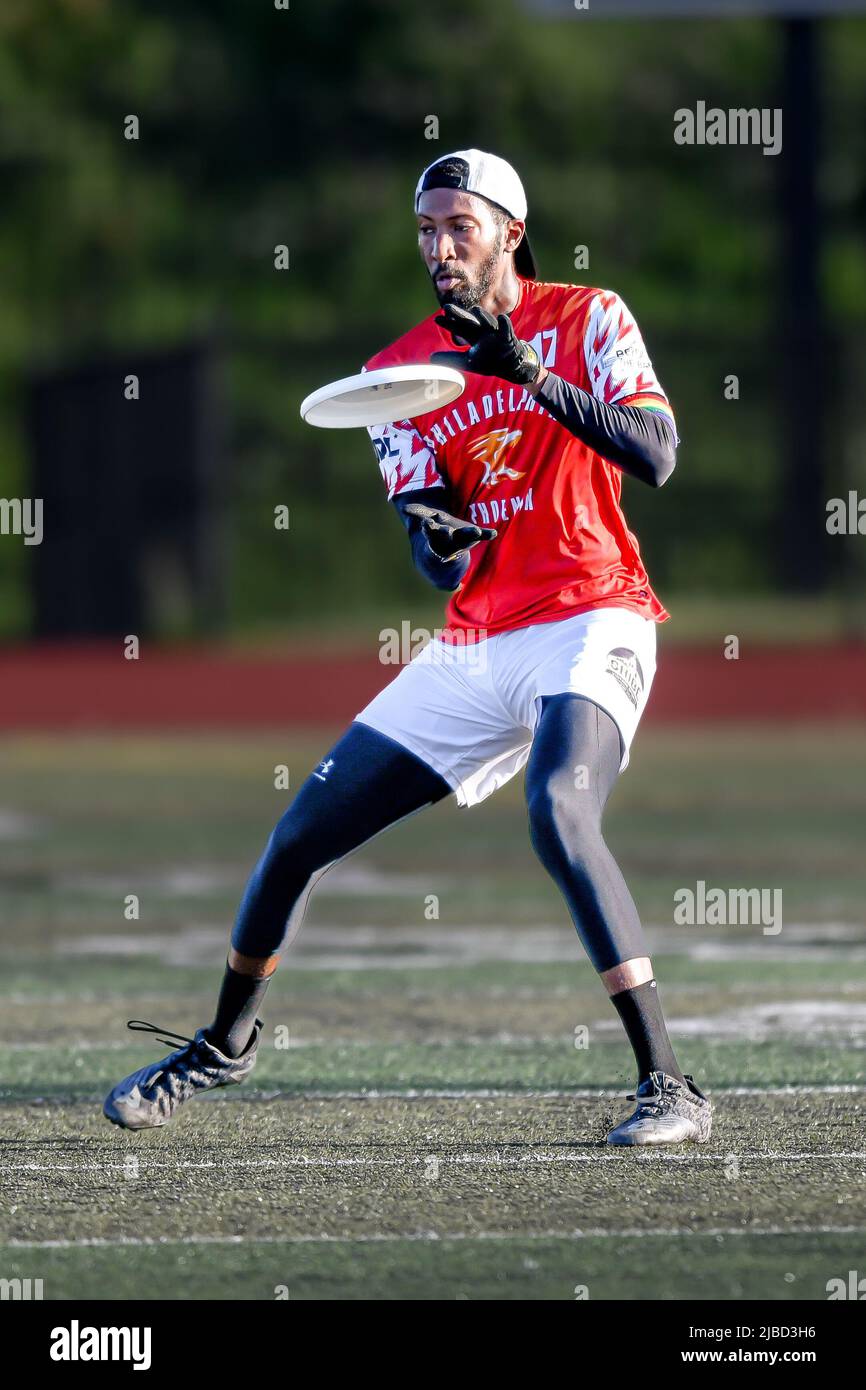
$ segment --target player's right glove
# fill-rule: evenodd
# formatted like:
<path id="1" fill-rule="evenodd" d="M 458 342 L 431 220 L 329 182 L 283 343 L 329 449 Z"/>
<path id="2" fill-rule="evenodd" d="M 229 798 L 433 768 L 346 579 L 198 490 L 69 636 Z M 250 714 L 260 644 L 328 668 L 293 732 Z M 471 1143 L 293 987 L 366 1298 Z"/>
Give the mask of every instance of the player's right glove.
<path id="1" fill-rule="evenodd" d="M 448 302 L 443 308 L 443 313 L 433 321 L 447 331 L 456 342 L 470 344 L 468 352 L 438 352 L 431 355 L 430 362 L 464 371 L 494 376 L 507 381 L 525 385 L 534 382 L 542 369 L 538 355 L 530 343 L 518 338 L 508 314 L 501 314 L 496 318 L 479 306 L 468 310 Z"/>
<path id="2" fill-rule="evenodd" d="M 480 541 L 495 538 L 498 532 L 493 528 L 478 526 L 457 518 L 442 510 L 417 503 L 403 504 L 401 509 L 404 514 L 417 518 L 421 528 L 433 553 L 442 560 L 449 560 L 468 550 Z"/>

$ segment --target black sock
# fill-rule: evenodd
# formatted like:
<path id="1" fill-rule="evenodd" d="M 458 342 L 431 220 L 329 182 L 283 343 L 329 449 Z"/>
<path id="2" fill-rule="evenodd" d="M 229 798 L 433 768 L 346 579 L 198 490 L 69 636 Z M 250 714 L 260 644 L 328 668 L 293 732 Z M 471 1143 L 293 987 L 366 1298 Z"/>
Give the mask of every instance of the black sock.
<path id="1" fill-rule="evenodd" d="M 208 1038 L 226 1057 L 237 1058 L 244 1052 L 252 1035 L 258 1011 L 271 977 L 260 978 L 236 972 L 227 963 L 221 988 L 214 1022 L 207 1031 Z"/>
<path id="2" fill-rule="evenodd" d="M 611 1001 L 619 1014 L 635 1054 L 639 1073 L 639 1084 L 646 1079 L 651 1071 L 661 1071 L 683 1082 L 684 1078 L 676 1061 L 663 1016 L 655 980 L 650 980 L 636 987 L 619 992 L 611 997 Z"/>

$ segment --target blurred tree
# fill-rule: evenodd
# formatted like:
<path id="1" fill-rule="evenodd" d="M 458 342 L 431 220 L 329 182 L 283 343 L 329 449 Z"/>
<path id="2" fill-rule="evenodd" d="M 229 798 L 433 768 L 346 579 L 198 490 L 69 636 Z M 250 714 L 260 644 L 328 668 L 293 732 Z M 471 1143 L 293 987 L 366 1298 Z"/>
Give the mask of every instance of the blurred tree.
<path id="1" fill-rule="evenodd" d="M 779 331 L 774 291 L 778 228 L 773 162 L 758 149 L 681 147 L 673 142 L 674 111 L 702 99 L 723 107 L 774 104 L 780 57 L 778 26 L 764 21 L 581 23 L 578 16 L 548 21 L 508 0 L 445 0 L 435 8 L 381 0 L 324 0 L 283 10 L 245 0 L 147 0 L 32 0 L 0 12 L 0 169 L 5 197 L 0 236 L 0 364 L 0 494 L 24 486 L 21 372 L 135 347 L 170 346 L 206 334 L 221 336 L 227 355 L 231 437 L 232 622 L 236 628 L 331 610 L 350 615 L 399 598 L 416 602 L 423 591 L 405 561 L 402 535 L 384 507 L 375 463 L 364 436 L 310 431 L 297 420 L 297 404 L 313 386 L 350 370 L 435 307 L 415 247 L 411 194 L 419 169 L 438 153 L 468 144 L 492 148 L 514 161 L 527 185 L 534 242 L 545 278 L 614 286 L 634 307 L 677 411 L 684 444 L 677 481 L 658 499 L 629 486 L 626 499 L 659 588 L 768 589 L 778 582 L 782 435 L 772 392 Z M 864 210 L 863 104 L 866 27 L 842 20 L 826 24 L 828 160 L 821 173 L 831 213 L 822 283 L 832 330 L 857 335 L 866 316 L 866 279 L 857 243 Z M 0 630 L 19 631 L 26 621 L 25 555 L 0 547 Z M 740 401 L 725 401 L 722 381 L 731 372 L 741 377 Z M 290 532 L 274 531 L 273 506 L 291 508 Z M 274 270 L 274 246 L 289 246 L 290 270 Z M 576 245 L 589 247 L 589 269 L 574 270 Z M 139 139 L 123 138 L 128 115 L 139 117 Z M 326 511 L 339 539 L 323 539 L 321 517 Z M 425 139 L 425 121 L 437 117 L 439 140 Z"/>

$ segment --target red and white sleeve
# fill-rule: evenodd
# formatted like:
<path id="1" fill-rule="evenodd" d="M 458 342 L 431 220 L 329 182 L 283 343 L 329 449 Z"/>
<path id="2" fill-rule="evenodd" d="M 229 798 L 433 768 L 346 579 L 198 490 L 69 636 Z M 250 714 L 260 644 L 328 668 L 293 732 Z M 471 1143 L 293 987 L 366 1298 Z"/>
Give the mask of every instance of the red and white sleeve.
<path id="1" fill-rule="evenodd" d="M 600 291 L 592 301 L 584 332 L 584 355 L 591 389 L 594 397 L 605 404 L 637 406 L 661 413 L 669 420 L 676 432 L 673 410 L 654 370 L 635 318 L 622 299 L 615 292 Z"/>
<path id="2" fill-rule="evenodd" d="M 367 428 L 376 453 L 389 500 L 400 494 L 437 486 L 444 486 L 444 480 L 438 470 L 435 451 L 420 434 L 410 419 Z"/>

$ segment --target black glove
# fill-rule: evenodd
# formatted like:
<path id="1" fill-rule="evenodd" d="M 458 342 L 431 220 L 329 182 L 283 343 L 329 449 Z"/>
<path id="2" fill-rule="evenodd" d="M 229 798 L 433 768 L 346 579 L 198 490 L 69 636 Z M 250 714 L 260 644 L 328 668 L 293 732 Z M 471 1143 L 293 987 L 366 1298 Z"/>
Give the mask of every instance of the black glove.
<path id="1" fill-rule="evenodd" d="M 480 541 L 494 538 L 497 534 L 495 529 L 488 527 L 479 527 L 453 516 L 442 510 L 416 503 L 408 503 L 401 507 L 402 514 L 417 517 L 432 552 L 441 560 L 450 560 L 461 552 L 469 549 Z"/>
<path id="2" fill-rule="evenodd" d="M 500 314 L 497 319 L 478 305 L 470 311 L 449 302 L 435 321 L 458 341 L 462 340 L 470 344 L 468 352 L 439 352 L 432 354 L 430 361 L 435 364 L 453 367 L 459 370 L 497 377 L 503 380 L 523 385 L 533 382 L 542 368 L 537 354 L 529 343 L 517 337 L 508 314 Z"/>

